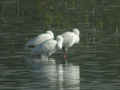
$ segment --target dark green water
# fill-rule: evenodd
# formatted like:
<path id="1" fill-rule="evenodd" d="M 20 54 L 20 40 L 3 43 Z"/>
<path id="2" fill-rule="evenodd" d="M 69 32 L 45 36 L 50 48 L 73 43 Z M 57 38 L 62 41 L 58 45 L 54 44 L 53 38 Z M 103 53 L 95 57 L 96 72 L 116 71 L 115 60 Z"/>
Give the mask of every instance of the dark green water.
<path id="1" fill-rule="evenodd" d="M 87 0 L 80 0 L 69 1 L 61 0 L 61 2 L 52 0 L 48 2 L 47 0 L 45 2 L 38 0 L 34 1 L 30 0 L 30 3 L 26 0 L 19 2 L 17 1 L 17 3 L 13 1 L 13 2 L 9 4 L 5 4 L 7 0 L 1 0 L 0 5 L 0 90 L 119 90 L 120 88 L 120 54 L 119 56 L 120 50 L 120 34 L 119 30 L 120 26 L 119 24 L 120 19 L 119 10 L 119 0 L 92 0 L 88 3 Z M 72 30 L 73 26 L 79 28 L 81 32 L 81 40 L 79 44 L 74 46 L 69 49 L 68 55 L 68 59 L 65 64 L 62 53 L 57 53 L 50 57 L 49 61 L 41 61 L 40 58 L 34 57 L 35 58 L 26 56 L 24 50 L 24 46 L 27 41 L 41 33 L 45 32 L 45 30 L 52 30 L 55 34 L 55 36 L 64 32 Z"/>
<path id="2" fill-rule="evenodd" d="M 0 50 L 0 89 L 3 90 L 56 90 L 91 90 L 119 90 L 120 86 L 120 74 L 119 70 L 120 66 L 119 53 L 119 47 L 118 40 L 115 41 L 114 38 L 109 38 L 106 40 L 101 41 L 100 43 L 95 41 L 89 40 L 83 43 L 84 39 L 84 33 L 80 28 L 81 32 L 81 43 L 72 47 L 69 51 L 68 54 L 68 59 L 66 65 L 64 62 L 63 58 L 62 53 L 59 53 L 52 56 L 48 62 L 47 61 L 43 61 L 41 62 L 39 58 L 35 58 L 27 57 L 25 56 L 24 47 L 25 42 L 36 35 L 42 32 L 42 30 L 38 29 L 40 27 L 36 26 L 34 26 L 34 27 L 38 28 L 30 32 L 23 31 L 21 32 L 15 32 L 17 29 L 17 25 L 16 28 L 14 26 L 13 31 L 4 31 L 0 33 L 2 37 L 1 39 Z M 56 29 L 56 34 L 62 33 L 64 31 L 58 29 L 57 31 Z M 22 29 L 22 31 L 26 29 L 25 25 Z M 7 26 L 3 28 L 6 29 Z M 19 30 L 22 28 L 18 28 Z"/>

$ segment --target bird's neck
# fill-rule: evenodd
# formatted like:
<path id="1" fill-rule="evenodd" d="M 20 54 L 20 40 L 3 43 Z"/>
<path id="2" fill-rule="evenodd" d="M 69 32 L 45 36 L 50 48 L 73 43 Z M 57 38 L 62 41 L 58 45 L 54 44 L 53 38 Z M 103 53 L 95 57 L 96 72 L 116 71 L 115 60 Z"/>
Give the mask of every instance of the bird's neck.
<path id="1" fill-rule="evenodd" d="M 58 49 L 62 49 L 62 46 L 63 42 L 64 41 L 61 40 L 57 41 L 57 47 Z"/>

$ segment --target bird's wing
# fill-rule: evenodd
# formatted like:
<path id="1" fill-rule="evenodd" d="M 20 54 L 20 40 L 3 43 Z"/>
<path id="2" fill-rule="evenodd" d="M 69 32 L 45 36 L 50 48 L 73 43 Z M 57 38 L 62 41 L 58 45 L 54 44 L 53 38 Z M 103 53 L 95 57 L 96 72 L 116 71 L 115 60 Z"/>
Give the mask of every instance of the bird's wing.
<path id="1" fill-rule="evenodd" d="M 48 41 L 43 44 L 44 48 L 42 49 L 44 53 L 48 55 L 49 56 L 53 54 L 56 50 L 56 47 L 57 41 L 52 39 Z"/>
<path id="2" fill-rule="evenodd" d="M 46 48 L 50 51 L 54 50 L 56 47 L 57 41 L 55 40 L 51 40 L 53 39 L 50 40 L 44 44 Z"/>
<path id="3" fill-rule="evenodd" d="M 24 45 L 28 47 L 29 46 L 35 46 L 40 44 L 46 40 L 51 39 L 51 36 L 48 34 L 41 34 L 36 37 L 28 41 L 26 45 Z"/>
<path id="4" fill-rule="evenodd" d="M 51 39 L 51 36 L 48 34 L 42 34 L 38 36 L 37 36 L 34 40 L 33 44 L 36 45 L 40 44 L 46 40 Z"/>
<path id="5" fill-rule="evenodd" d="M 46 54 L 48 54 L 52 52 L 54 52 L 54 51 L 56 47 L 55 48 L 57 41 L 50 39 L 52 40 L 47 40 L 47 41 L 40 44 L 35 47 L 32 51 L 32 53 Z"/>

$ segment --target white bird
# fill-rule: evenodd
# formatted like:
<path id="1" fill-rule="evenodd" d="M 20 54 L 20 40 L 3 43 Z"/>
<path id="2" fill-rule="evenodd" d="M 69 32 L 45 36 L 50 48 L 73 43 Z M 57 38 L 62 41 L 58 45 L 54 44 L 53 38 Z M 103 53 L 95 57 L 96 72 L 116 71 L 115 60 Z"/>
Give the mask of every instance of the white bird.
<path id="1" fill-rule="evenodd" d="M 57 36 L 57 40 L 52 39 L 44 41 L 44 42 L 38 45 L 34 48 L 32 49 L 32 53 L 30 54 L 35 55 L 40 55 L 42 59 L 42 57 L 47 57 L 47 58 L 57 51 L 58 50 L 62 49 L 63 41 L 63 37 L 61 36 Z"/>
<path id="2" fill-rule="evenodd" d="M 28 41 L 25 46 L 25 49 L 31 49 L 35 47 L 45 41 L 50 39 L 54 39 L 54 35 L 52 31 L 46 31 L 46 33 L 41 34 L 34 38 Z"/>
<path id="3" fill-rule="evenodd" d="M 75 44 L 79 43 L 80 39 L 80 33 L 79 29 L 75 28 L 74 27 L 73 32 L 66 32 L 60 35 L 62 36 L 64 40 L 63 43 L 64 57 L 65 59 L 66 57 L 66 53 L 68 49 L 69 48 L 73 46 Z"/>

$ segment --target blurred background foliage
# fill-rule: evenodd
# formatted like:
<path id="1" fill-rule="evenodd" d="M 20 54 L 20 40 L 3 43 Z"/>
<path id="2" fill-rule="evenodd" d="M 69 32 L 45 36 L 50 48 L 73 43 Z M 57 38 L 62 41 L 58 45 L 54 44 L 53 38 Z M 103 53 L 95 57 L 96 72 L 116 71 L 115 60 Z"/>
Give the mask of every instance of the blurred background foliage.
<path id="1" fill-rule="evenodd" d="M 101 29 L 105 28 L 109 28 L 108 25 L 109 25 L 114 28 L 116 25 L 119 26 L 120 20 L 120 15 L 119 11 L 120 7 L 120 1 L 118 0 L 59 0 L 61 1 L 55 0 L 1 0 L 0 3 L 0 17 L 1 23 L 16 23 L 16 22 L 20 23 L 24 22 L 28 23 L 34 23 L 36 22 L 45 25 L 46 27 L 50 25 L 52 25 L 56 27 L 65 28 L 80 26 L 82 24 L 91 24 L 89 25 L 90 27 L 94 26 Z"/>
<path id="2" fill-rule="evenodd" d="M 87 44 L 89 40 L 97 41 L 107 39 L 105 40 L 109 39 L 106 37 L 112 38 L 117 37 L 117 39 L 119 38 L 120 18 L 120 11 L 119 13 L 120 7 L 120 0 L 0 0 L 0 31 L 8 31 L 10 30 L 16 33 L 16 32 L 20 32 L 22 33 L 26 32 L 29 33 L 34 32 L 38 32 L 38 29 L 45 30 L 49 29 L 53 29 L 56 32 L 57 29 L 69 30 L 75 27 L 79 28 L 83 34 L 82 40 L 87 42 Z M 86 38 L 87 36 L 87 40 Z"/>

